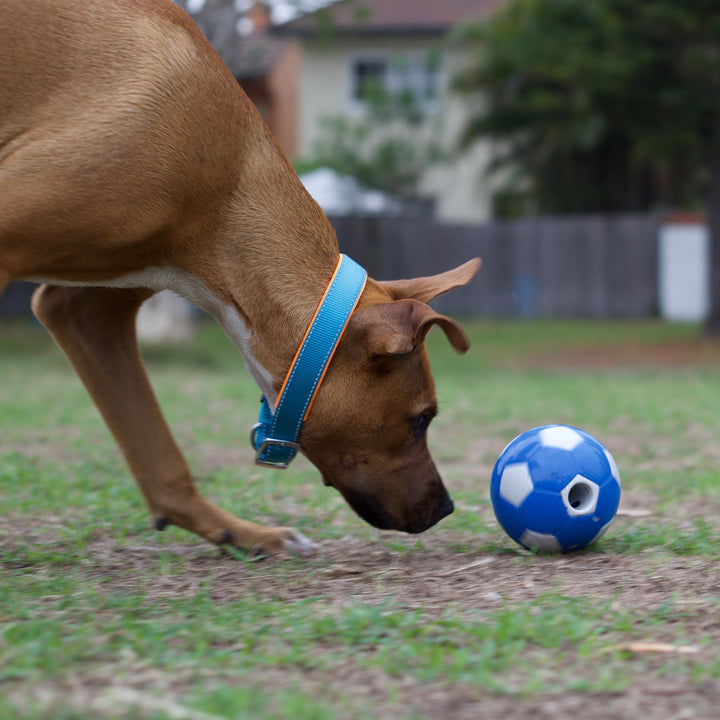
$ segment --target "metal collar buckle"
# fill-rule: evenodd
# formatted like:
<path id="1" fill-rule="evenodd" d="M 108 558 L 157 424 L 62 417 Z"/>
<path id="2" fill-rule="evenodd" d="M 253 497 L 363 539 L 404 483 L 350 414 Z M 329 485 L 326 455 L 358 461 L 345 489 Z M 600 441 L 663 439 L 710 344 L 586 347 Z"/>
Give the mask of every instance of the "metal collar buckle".
<path id="1" fill-rule="evenodd" d="M 261 427 L 262 423 L 256 423 L 251 430 L 250 436 L 251 446 L 256 449 L 255 464 L 259 466 L 275 468 L 276 469 L 287 469 L 292 459 L 294 459 L 296 453 L 300 451 L 300 447 L 299 443 L 288 440 L 277 439 L 273 438 L 264 438 L 256 447 L 256 438 L 257 432 Z M 284 459 L 273 460 L 267 458 L 263 460 L 263 456 L 270 447 L 277 447 L 295 452 L 285 454 Z"/>

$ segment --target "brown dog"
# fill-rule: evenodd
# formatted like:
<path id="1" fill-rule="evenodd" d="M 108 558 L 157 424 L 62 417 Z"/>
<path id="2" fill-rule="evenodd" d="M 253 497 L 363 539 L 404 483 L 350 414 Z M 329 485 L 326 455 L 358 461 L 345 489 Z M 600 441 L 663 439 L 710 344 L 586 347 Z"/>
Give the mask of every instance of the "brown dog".
<path id="1" fill-rule="evenodd" d="M 215 317 L 242 354 L 251 374 L 272 404 L 336 264 L 339 252 L 333 228 L 302 186 L 255 109 L 194 23 L 171 0 L 4 0 L 0 6 L 0 292 L 9 282 L 25 278 L 44 282 L 33 297 L 33 309 L 72 363 L 111 429 L 143 493 L 158 529 L 173 523 L 212 541 L 264 553 L 311 552 L 314 545 L 295 529 L 263 527 L 237 518 L 200 497 L 156 402 L 137 349 L 134 318 L 141 303 L 159 289 L 171 288 Z M 336 488 L 365 520 L 380 527 L 420 533 L 452 511 L 452 504 L 428 452 L 424 433 L 436 410 L 434 388 L 423 341 L 432 324 L 440 325 L 455 349 L 463 353 L 469 345 L 459 325 L 425 305 L 434 296 L 468 283 L 479 267 L 477 259 L 439 276 L 394 282 L 368 281 L 301 431 L 300 446 L 328 484 Z"/>

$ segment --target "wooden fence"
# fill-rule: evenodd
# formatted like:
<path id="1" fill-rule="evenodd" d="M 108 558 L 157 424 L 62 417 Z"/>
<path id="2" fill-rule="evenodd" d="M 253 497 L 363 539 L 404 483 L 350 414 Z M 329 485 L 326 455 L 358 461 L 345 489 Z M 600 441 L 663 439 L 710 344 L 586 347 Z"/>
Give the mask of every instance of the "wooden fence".
<path id="1" fill-rule="evenodd" d="M 483 258 L 483 268 L 470 286 L 441 297 L 433 304 L 439 311 L 447 313 L 504 317 L 543 317 L 638 318 L 656 315 L 658 310 L 658 220 L 654 215 L 632 215 L 555 217 L 494 222 L 479 226 L 442 224 L 425 217 L 355 217 L 333 218 L 341 249 L 366 267 L 372 277 L 379 279 L 405 278 L 431 274 L 450 268 L 476 256 Z M 0 314 L 15 314 L 28 311 L 30 286 L 15 284 L 0 302 Z"/>
<path id="2" fill-rule="evenodd" d="M 332 222 L 336 229 L 341 249 L 366 266 L 371 276 L 380 279 L 404 278 L 437 273 L 479 255 L 483 260 L 483 267 L 470 286 L 441 297 L 433 304 L 438 310 L 447 313 L 507 317 L 641 318 L 658 314 L 658 217 L 643 215 L 556 217 L 494 222 L 479 226 L 441 224 L 426 218 L 333 218 Z"/>

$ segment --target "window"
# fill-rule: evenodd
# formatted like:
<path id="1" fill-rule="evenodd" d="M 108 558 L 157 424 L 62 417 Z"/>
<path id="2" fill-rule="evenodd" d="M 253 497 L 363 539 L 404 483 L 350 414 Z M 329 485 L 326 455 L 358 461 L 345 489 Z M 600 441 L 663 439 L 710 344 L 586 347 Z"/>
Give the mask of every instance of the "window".
<path id="1" fill-rule="evenodd" d="M 407 54 L 390 56 L 361 56 L 350 59 L 350 97 L 352 106 L 356 109 L 363 108 L 375 87 L 393 97 L 408 96 L 423 110 L 429 110 L 438 98 L 438 64 L 436 58 L 418 54 Z"/>
<path id="2" fill-rule="evenodd" d="M 373 87 L 385 88 L 387 84 L 387 64 L 385 60 L 379 59 L 359 59 L 354 62 L 352 73 L 352 100 L 359 103 L 366 101 Z"/>

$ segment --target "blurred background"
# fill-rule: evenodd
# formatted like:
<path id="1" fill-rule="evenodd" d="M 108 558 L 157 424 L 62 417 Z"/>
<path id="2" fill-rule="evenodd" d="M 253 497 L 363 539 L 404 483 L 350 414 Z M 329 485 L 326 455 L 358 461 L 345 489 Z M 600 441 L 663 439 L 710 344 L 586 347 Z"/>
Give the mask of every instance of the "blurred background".
<path id="1" fill-rule="evenodd" d="M 480 254 L 485 264 L 478 282 L 437 302 L 442 311 L 492 317 L 651 318 L 700 323 L 707 334 L 718 334 L 720 315 L 720 5 L 706 0 L 468 0 L 271 0 L 178 0 L 201 28 L 259 110 L 308 189 L 331 218 L 342 247 L 379 279 L 434 273 Z M 26 314 L 31 285 L 15 284 L 0 301 L 0 314 Z M 162 336 L 163 322 L 151 321 L 146 339 Z"/>

